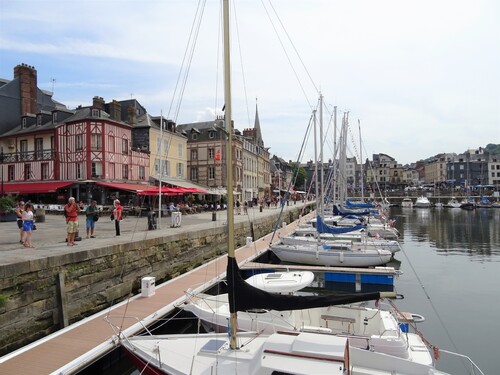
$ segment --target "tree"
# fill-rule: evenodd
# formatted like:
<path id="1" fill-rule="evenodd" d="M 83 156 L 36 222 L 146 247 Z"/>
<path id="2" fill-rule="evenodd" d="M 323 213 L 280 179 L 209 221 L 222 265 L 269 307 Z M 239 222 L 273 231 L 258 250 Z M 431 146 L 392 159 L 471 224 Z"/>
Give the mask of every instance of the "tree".
<path id="1" fill-rule="evenodd" d="M 295 189 L 300 188 L 304 190 L 307 188 L 303 185 L 305 185 L 305 182 L 307 175 L 306 171 L 303 167 L 299 166 L 298 169 L 297 173 L 296 171 L 296 163 L 292 163 L 292 169 L 294 173 L 295 179 L 294 183 Z"/>

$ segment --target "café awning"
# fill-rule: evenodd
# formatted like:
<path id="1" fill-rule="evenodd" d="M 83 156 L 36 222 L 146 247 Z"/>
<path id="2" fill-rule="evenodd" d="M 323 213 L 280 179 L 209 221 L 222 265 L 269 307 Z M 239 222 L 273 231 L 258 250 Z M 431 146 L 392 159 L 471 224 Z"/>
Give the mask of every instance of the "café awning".
<path id="1" fill-rule="evenodd" d="M 174 178 L 162 177 L 161 182 L 167 184 L 172 185 L 176 187 L 187 189 L 190 191 L 186 191 L 186 193 L 190 193 L 207 194 L 208 187 L 203 186 L 187 180 Z M 151 178 L 155 179 L 156 181 L 160 181 L 157 177 L 155 177 L 151 176 Z"/>
<path id="2" fill-rule="evenodd" d="M 75 182 L 67 181 L 53 181 L 49 182 L 36 182 L 14 183 L 3 183 L 3 194 L 26 194 L 47 193 L 51 193 L 55 192 L 59 189 L 67 187 L 73 184 Z"/>
<path id="3" fill-rule="evenodd" d="M 103 182 L 99 181 L 95 183 L 98 185 L 119 190 L 124 190 L 137 193 L 155 188 L 155 185 L 143 184 L 121 183 L 107 182 Z"/>

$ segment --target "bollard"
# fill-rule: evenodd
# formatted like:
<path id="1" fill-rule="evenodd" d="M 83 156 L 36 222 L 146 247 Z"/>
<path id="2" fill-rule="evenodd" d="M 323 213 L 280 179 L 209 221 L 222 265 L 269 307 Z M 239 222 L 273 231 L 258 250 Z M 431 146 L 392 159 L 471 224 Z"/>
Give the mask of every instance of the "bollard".
<path id="1" fill-rule="evenodd" d="M 260 205 L 260 212 L 263 212 L 263 207 L 264 206 Z"/>
<path id="2" fill-rule="evenodd" d="M 282 222 L 282 227 L 283 229 L 286 228 L 287 224 L 286 222 Z"/>
<path id="3" fill-rule="evenodd" d="M 36 222 L 38 223 L 45 222 L 45 209 L 41 208 L 38 208 L 36 211 L 35 215 L 36 217 Z"/>
<path id="4" fill-rule="evenodd" d="M 214 212 L 216 211 L 212 212 L 212 221 L 216 221 L 216 212 Z"/>
<path id="5" fill-rule="evenodd" d="M 250 246 L 252 243 L 252 237 L 246 237 L 246 246 Z"/>

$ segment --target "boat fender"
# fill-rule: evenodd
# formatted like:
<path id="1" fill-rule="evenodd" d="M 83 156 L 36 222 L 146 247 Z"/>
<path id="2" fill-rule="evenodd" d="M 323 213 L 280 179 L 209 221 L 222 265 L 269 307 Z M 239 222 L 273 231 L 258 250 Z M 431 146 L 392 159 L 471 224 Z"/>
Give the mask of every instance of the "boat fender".
<path id="1" fill-rule="evenodd" d="M 420 323 L 425 321 L 425 317 L 419 314 L 411 313 L 412 318 L 415 323 Z"/>

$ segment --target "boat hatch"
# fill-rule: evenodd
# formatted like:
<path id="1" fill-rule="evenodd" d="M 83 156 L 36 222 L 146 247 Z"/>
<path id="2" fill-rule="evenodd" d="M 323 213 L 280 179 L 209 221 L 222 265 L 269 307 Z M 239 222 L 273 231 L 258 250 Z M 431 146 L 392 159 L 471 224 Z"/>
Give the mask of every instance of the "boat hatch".
<path id="1" fill-rule="evenodd" d="M 200 350 L 200 352 L 213 353 L 218 353 L 224 345 L 226 342 L 226 340 L 220 340 L 215 339 L 208 341 Z"/>

